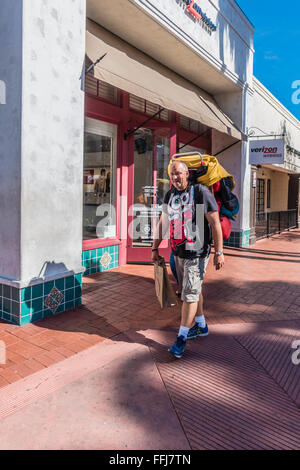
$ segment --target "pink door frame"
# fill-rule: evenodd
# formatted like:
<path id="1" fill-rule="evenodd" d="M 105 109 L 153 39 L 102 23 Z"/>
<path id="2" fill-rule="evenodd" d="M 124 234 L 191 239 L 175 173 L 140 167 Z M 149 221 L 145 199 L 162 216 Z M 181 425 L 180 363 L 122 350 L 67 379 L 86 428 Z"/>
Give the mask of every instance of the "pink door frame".
<path id="1" fill-rule="evenodd" d="M 151 249 L 148 247 L 133 247 L 133 245 L 130 233 L 128 233 L 127 256 L 127 262 L 131 263 L 138 262 L 136 263 L 151 262 Z M 134 202 L 134 138 L 132 134 L 129 146 L 129 182 L 128 203 L 128 207 L 132 207 Z M 169 122 L 154 122 L 145 126 L 145 127 L 157 130 L 161 128 L 168 129 L 170 134 L 170 151 L 171 155 L 176 152 L 172 151 L 176 148 L 176 127 L 175 123 Z M 170 245 L 168 240 L 163 240 L 160 246 L 160 255 L 169 261 L 170 253 Z M 157 166 L 156 157 L 156 147 L 154 144 L 153 173 L 153 181 L 156 181 Z M 133 223 L 133 214 L 131 213 L 128 218 L 128 225 Z"/>

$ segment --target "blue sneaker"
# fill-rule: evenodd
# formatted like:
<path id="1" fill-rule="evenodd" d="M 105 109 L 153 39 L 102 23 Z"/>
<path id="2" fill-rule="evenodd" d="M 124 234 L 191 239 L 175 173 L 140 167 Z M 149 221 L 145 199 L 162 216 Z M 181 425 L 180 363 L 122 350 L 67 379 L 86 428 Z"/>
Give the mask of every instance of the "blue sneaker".
<path id="1" fill-rule="evenodd" d="M 181 358 L 185 348 L 187 342 L 185 338 L 184 340 L 184 336 L 179 336 L 174 343 L 168 350 L 170 353 L 174 355 L 174 357 L 179 358 Z"/>
<path id="2" fill-rule="evenodd" d="M 198 323 L 194 323 L 196 324 L 191 328 L 190 329 L 187 336 L 187 339 L 192 339 L 198 337 L 203 337 L 208 335 L 209 334 L 208 330 L 208 326 L 206 325 L 203 329 Z"/>

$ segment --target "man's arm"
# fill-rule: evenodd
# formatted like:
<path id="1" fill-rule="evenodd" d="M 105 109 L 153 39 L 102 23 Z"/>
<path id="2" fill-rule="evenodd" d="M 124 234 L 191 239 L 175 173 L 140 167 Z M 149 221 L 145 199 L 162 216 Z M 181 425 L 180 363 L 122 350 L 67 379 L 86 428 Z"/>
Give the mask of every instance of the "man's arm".
<path id="1" fill-rule="evenodd" d="M 211 227 L 212 231 L 212 235 L 214 242 L 215 253 L 214 258 L 214 265 L 216 266 L 216 270 L 218 270 L 222 268 L 224 264 L 224 255 L 217 255 L 216 253 L 219 251 L 223 251 L 223 238 L 221 226 L 219 217 L 219 213 L 216 211 L 212 211 L 214 212 L 209 212 L 205 214 L 205 216 Z"/>
<path id="2" fill-rule="evenodd" d="M 159 254 L 158 250 L 159 246 L 165 235 L 168 228 L 168 215 L 164 212 L 162 212 L 159 222 L 156 228 L 156 231 L 154 236 L 154 240 L 152 246 L 152 261 L 154 262 L 159 260 Z"/>

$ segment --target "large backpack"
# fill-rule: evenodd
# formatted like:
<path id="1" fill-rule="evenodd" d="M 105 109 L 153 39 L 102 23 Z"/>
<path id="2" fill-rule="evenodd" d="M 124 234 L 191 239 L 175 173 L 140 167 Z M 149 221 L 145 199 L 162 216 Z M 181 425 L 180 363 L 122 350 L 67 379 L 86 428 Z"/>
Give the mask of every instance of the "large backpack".
<path id="1" fill-rule="evenodd" d="M 169 165 L 168 172 L 170 177 L 170 168 L 172 161 L 177 160 L 183 161 L 189 167 L 189 181 L 191 184 L 195 184 L 199 183 L 208 186 L 212 191 L 218 204 L 221 225 L 223 236 L 223 240 L 227 240 L 229 238 L 231 231 L 231 224 L 230 219 L 233 220 L 235 219 L 239 210 L 239 202 L 237 196 L 232 193 L 232 191 L 235 187 L 234 177 L 226 171 L 218 161 L 216 157 L 208 155 L 202 155 L 196 152 L 184 153 L 173 155 Z"/>

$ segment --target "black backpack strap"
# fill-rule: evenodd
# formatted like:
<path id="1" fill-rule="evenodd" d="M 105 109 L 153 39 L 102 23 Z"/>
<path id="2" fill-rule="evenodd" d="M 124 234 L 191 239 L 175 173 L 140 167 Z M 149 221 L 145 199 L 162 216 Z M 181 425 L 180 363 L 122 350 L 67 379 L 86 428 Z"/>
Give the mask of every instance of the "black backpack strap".
<path id="1" fill-rule="evenodd" d="M 201 189 L 201 186 L 198 182 L 195 186 L 194 184 L 194 198 L 196 203 L 203 204 L 203 193 Z"/>

